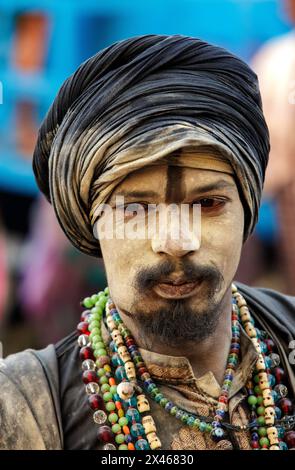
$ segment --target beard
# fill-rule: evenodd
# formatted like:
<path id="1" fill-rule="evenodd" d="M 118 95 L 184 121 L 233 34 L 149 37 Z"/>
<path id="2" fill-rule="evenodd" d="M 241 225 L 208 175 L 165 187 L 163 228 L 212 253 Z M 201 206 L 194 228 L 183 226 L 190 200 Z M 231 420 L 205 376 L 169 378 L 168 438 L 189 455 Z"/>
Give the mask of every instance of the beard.
<path id="1" fill-rule="evenodd" d="M 142 336 L 148 338 L 155 338 L 163 344 L 169 346 L 176 347 L 185 342 L 200 342 L 211 336 L 216 330 L 218 322 L 222 309 L 212 302 L 202 310 L 198 310 L 186 305 L 187 302 L 180 300 L 169 300 L 167 307 L 161 307 L 151 313 L 149 313 L 139 308 L 136 309 L 136 313 L 128 313 L 136 323 Z"/>
<path id="2" fill-rule="evenodd" d="M 196 267 L 191 263 L 187 263 L 182 265 L 182 270 L 188 279 L 201 280 L 203 283 L 200 290 L 202 297 L 195 307 L 189 304 L 194 300 L 193 297 L 185 299 L 170 300 L 165 300 L 164 306 L 161 298 L 161 304 L 155 308 L 146 306 L 151 303 L 149 301 L 144 309 L 144 300 L 140 302 L 135 301 L 129 311 L 124 313 L 135 322 L 142 338 L 149 339 L 153 338 L 165 345 L 173 347 L 179 346 L 181 343 L 196 342 L 200 342 L 211 336 L 216 330 L 220 316 L 223 310 L 223 299 L 216 301 L 215 296 L 220 290 L 224 279 L 221 273 L 215 267 L 209 266 Z M 150 298 L 149 290 L 160 281 L 162 276 L 169 276 L 175 269 L 174 264 L 170 261 L 166 261 L 156 268 L 143 268 L 137 274 L 134 285 L 139 293 L 146 299 Z"/>

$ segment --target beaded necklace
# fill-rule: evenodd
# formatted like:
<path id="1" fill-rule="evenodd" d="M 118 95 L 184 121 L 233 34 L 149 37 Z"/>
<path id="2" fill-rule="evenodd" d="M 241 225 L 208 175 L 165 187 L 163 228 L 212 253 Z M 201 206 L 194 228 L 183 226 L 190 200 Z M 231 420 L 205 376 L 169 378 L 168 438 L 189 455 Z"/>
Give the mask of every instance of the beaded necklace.
<path id="1" fill-rule="evenodd" d="M 98 427 L 97 437 L 104 450 L 161 450 L 161 443 L 158 436 L 155 422 L 150 413 L 150 405 L 146 394 L 167 412 L 186 425 L 210 434 L 211 438 L 217 442 L 224 439 L 229 431 L 250 431 L 252 449 L 287 450 L 295 447 L 295 431 L 291 431 L 295 424 L 292 402 L 287 398 L 288 390 L 284 383 L 286 379 L 284 371 L 279 365 L 280 359 L 273 342 L 266 333 L 256 328 L 244 298 L 233 283 L 232 286 L 232 339 L 221 391 L 213 418 L 186 412 L 163 395 L 151 377 L 130 331 L 125 327 L 117 310 L 109 295 L 108 288 L 83 300 L 82 305 L 88 309 L 81 314 L 81 321 L 78 325 L 80 353 L 83 373 L 82 378 L 85 386 L 89 404 L 93 411 L 93 418 Z M 240 331 L 241 325 L 252 341 L 258 354 L 256 368 L 251 379 L 247 382 L 248 403 L 250 410 L 250 423 L 246 426 L 235 426 L 223 421 L 228 410 L 228 396 L 239 360 L 240 352 Z M 101 329 L 104 312 L 106 319 L 106 325 L 112 339 L 109 345 L 104 342 Z"/>

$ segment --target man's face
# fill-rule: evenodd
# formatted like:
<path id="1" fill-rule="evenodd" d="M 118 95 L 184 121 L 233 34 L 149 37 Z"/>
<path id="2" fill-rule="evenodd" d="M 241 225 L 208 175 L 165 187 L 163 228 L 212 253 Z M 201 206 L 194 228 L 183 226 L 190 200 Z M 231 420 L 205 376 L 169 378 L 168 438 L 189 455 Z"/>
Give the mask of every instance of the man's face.
<path id="1" fill-rule="evenodd" d="M 157 336 L 163 343 L 174 345 L 181 341 L 194 341 L 204 339 L 212 334 L 217 323 L 218 314 L 228 293 L 239 262 L 243 240 L 244 220 L 244 213 L 235 182 L 231 175 L 215 171 L 163 165 L 157 165 L 138 170 L 132 173 L 118 185 L 107 203 L 115 209 L 116 197 L 124 195 L 124 205 L 121 209 L 121 225 L 129 225 L 133 217 L 137 217 L 139 204 L 144 209 L 139 220 L 148 225 L 147 207 L 152 204 L 160 204 L 164 211 L 173 203 L 180 208 L 182 204 L 188 204 L 191 217 L 193 204 L 199 204 L 201 218 L 195 227 L 190 223 L 186 229 L 182 224 L 177 236 L 172 235 L 173 217 L 179 218 L 179 213 L 167 218 L 166 226 L 159 230 L 151 231 L 152 236 L 139 239 L 104 239 L 100 241 L 111 297 L 120 312 L 128 317 L 144 336 Z M 99 222 L 110 223 L 110 215 L 104 214 Z"/>

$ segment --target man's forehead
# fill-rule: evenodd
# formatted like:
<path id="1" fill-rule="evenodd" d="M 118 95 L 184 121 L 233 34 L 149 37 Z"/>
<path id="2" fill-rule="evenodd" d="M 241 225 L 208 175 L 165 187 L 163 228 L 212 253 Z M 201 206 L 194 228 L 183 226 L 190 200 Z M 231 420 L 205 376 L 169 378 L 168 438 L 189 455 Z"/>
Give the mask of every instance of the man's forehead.
<path id="1" fill-rule="evenodd" d="M 166 164 L 164 165 L 158 165 L 148 166 L 133 172 L 118 185 L 113 192 L 110 200 L 117 196 L 123 196 L 130 199 L 147 198 L 160 198 L 164 200 L 168 203 L 173 202 L 180 202 L 187 196 L 192 193 L 197 193 L 213 191 L 214 189 L 219 190 L 237 190 L 233 176 L 223 172 L 207 169 L 191 168 Z"/>

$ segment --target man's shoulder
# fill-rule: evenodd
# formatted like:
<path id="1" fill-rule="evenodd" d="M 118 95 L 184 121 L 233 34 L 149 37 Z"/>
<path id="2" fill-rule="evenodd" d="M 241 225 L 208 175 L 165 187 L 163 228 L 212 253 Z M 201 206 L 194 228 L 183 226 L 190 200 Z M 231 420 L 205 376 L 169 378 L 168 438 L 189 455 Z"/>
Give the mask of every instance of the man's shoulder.
<path id="1" fill-rule="evenodd" d="M 1 361 L 0 374 L 0 406 L 1 428 L 1 449 L 57 449 L 61 447 L 61 439 L 58 414 L 55 397 L 58 391 L 58 376 L 54 346 L 50 345 L 41 351 L 27 350 L 13 354 Z"/>
<path id="2" fill-rule="evenodd" d="M 273 305 L 277 304 L 281 304 L 285 306 L 295 313 L 295 296 L 289 295 L 273 289 L 265 287 L 256 286 L 256 287 L 252 286 L 239 282 L 235 282 L 236 285 L 241 292 L 246 296 L 252 299 L 262 302 L 264 301 L 269 302 Z"/>
<path id="3" fill-rule="evenodd" d="M 262 287 L 253 287 L 240 283 L 236 282 L 237 287 L 245 298 L 249 306 L 258 319 L 263 321 L 272 328 L 288 342 L 295 336 L 295 297 L 290 295 L 284 294 L 273 289 Z"/>
<path id="4" fill-rule="evenodd" d="M 72 353 L 73 351 L 77 349 L 77 340 L 78 336 L 76 331 L 73 331 L 67 336 L 63 338 L 54 344 L 57 360 L 59 360 L 65 356 Z"/>

